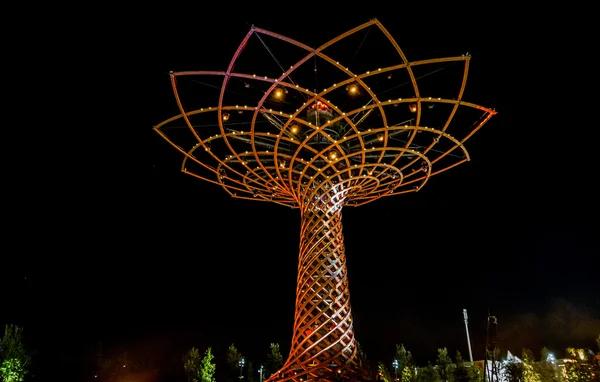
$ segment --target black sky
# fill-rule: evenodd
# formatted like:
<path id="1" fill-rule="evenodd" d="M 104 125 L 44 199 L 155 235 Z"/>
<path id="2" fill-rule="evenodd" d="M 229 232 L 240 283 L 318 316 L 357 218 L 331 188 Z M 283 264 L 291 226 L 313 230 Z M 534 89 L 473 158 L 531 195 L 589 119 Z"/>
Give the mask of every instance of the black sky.
<path id="1" fill-rule="evenodd" d="M 502 347 L 512 349 L 547 346 L 562 350 L 566 343 L 584 343 L 600 332 L 595 214 L 597 206 L 593 176 L 597 171 L 592 161 L 593 105 L 573 98 L 585 87 L 586 64 L 567 63 L 562 53 L 573 49 L 572 42 L 548 21 L 532 27 L 532 15 L 515 13 L 512 8 L 472 8 L 404 7 L 398 11 L 382 9 L 339 17 L 332 11 L 307 8 L 286 20 L 292 11 L 266 12 L 255 10 L 234 13 L 167 8 L 136 16 L 122 34 L 110 31 L 97 61 L 122 68 L 107 80 L 113 96 L 131 102 L 121 109 L 105 98 L 99 113 L 112 122 L 98 131 L 111 146 L 93 149 L 94 175 L 84 179 L 81 163 L 74 167 L 58 201 L 12 223 L 22 238 L 18 262 L 4 290 L 15 290 L 14 299 L 25 298 L 5 321 L 21 321 L 35 333 L 55 339 L 47 328 L 58 328 L 82 348 L 101 339 L 115 345 L 162 339 L 177 352 L 192 344 L 222 352 L 234 341 L 243 353 L 262 358 L 270 342 L 278 342 L 286 352 L 291 338 L 300 213 L 280 206 L 229 199 L 223 190 L 179 173 L 180 155 L 152 131 L 152 127 L 177 112 L 168 77 L 169 70 L 223 69 L 252 24 L 316 46 L 376 16 L 393 35 L 410 60 L 472 53 L 471 67 L 465 100 L 496 108 L 499 113 L 467 143 L 472 161 L 433 178 L 420 193 L 384 199 L 358 209 L 344 209 L 344 222 L 352 304 L 357 337 L 372 358 L 385 360 L 393 354 L 395 343 L 404 343 L 422 363 L 433 359 L 439 346 L 467 353 L 461 309 L 469 309 L 475 358 L 481 358 L 487 309 L 499 317 Z"/>

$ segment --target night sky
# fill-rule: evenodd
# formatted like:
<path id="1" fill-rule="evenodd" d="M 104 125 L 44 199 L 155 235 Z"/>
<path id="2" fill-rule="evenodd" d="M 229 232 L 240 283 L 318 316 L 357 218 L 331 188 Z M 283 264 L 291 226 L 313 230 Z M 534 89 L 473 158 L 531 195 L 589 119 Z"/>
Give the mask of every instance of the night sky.
<path id="1" fill-rule="evenodd" d="M 231 199 L 221 188 L 179 173 L 181 156 L 151 128 L 178 112 L 168 76 L 170 70 L 224 70 L 252 23 L 315 47 L 375 16 L 389 30 L 411 61 L 469 53 L 473 55 L 464 100 L 496 108 L 498 114 L 467 142 L 472 161 L 432 178 L 421 192 L 383 199 L 357 209 L 345 208 L 343 218 L 356 337 L 371 359 L 391 362 L 395 344 L 404 343 L 422 365 L 435 358 L 437 347 L 467 354 L 462 308 L 468 309 L 474 358 L 483 359 L 487 310 L 499 318 L 500 347 L 518 353 L 525 346 L 537 352 L 544 345 L 559 353 L 568 345 L 587 345 L 600 333 L 600 309 L 596 220 L 597 200 L 593 178 L 597 171 L 587 147 L 597 126 L 593 100 L 587 105 L 574 97 L 585 85 L 585 65 L 568 64 L 560 53 L 574 48 L 546 21 L 539 30 L 530 26 L 531 15 L 517 14 L 507 9 L 405 8 L 401 11 L 378 10 L 353 12 L 344 18 L 318 7 L 280 13 L 251 11 L 226 14 L 196 10 L 159 8 L 133 22 L 113 48 L 107 43 L 99 60 L 122 64 L 122 72 L 111 77 L 107 85 L 131 102 L 124 109 L 105 101 L 95 113 L 108 115 L 109 124 L 99 134 L 110 136 L 107 145 L 92 149 L 94 174 L 83 174 L 81 164 L 74 167 L 60 200 L 15 221 L 12 227 L 24 236 L 12 271 L 1 271 L 13 309 L 1 306 L 0 321 L 22 323 L 38 348 L 47 349 L 57 343 L 65 359 L 101 341 L 116 349 L 139 349 L 146 346 L 158 353 L 180 354 L 192 345 L 204 349 L 210 345 L 220 358 L 232 342 L 248 357 L 263 361 L 270 342 L 280 343 L 285 356 L 291 342 L 300 218 L 299 212 L 278 205 Z"/>

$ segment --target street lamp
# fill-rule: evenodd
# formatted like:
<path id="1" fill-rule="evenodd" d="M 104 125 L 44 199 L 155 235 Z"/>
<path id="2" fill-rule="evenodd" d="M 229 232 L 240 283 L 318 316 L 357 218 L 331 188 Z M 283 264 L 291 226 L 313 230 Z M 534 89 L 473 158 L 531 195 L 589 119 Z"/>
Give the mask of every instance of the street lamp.
<path id="1" fill-rule="evenodd" d="M 471 346 L 469 334 L 468 325 L 468 319 L 467 310 L 465 309 L 463 309 L 463 316 L 465 324 L 467 340 L 468 344 L 468 348 L 469 352 L 470 362 L 473 363 L 473 359 Z"/>
<path id="2" fill-rule="evenodd" d="M 245 360 L 244 357 L 241 357 L 239 361 L 240 371 L 240 377 L 239 375 L 240 381 L 243 379 L 243 368 L 245 364 Z"/>
<path id="3" fill-rule="evenodd" d="M 259 382 L 262 382 L 263 380 L 263 365 L 260 365 L 259 371 L 259 375 L 260 377 Z"/>
<path id="4" fill-rule="evenodd" d="M 397 375 L 398 365 L 399 367 L 398 362 L 398 360 L 394 359 L 392 365 L 395 371 L 395 380 L 398 380 Z"/>

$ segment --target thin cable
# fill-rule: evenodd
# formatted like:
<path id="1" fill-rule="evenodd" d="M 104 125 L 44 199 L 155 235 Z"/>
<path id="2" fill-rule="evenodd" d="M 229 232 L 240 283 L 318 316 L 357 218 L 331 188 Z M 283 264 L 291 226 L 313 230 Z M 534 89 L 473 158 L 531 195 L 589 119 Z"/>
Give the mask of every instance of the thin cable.
<path id="1" fill-rule="evenodd" d="M 442 150 L 431 148 L 427 151 L 430 151 L 439 154 L 443 154 L 448 151 L 446 150 Z M 452 153 L 448 153 L 447 156 L 460 159 L 464 159 L 466 157 Z M 393 140 L 405 144 L 409 142 L 395 137 L 390 137 L 390 140 Z M 412 143 L 411 147 L 413 147 L 419 149 L 423 149 L 427 147 L 422 145 L 421 145 L 413 143 Z"/>
<path id="2" fill-rule="evenodd" d="M 259 33 L 255 33 L 255 34 L 259 40 L 263 45 L 267 51 L 280 68 L 284 74 L 286 71 L 285 69 L 277 59 L 273 53 L 261 37 Z M 297 86 L 297 85 L 291 77 L 289 74 L 287 77 L 292 84 Z M 307 97 L 303 94 L 305 93 L 300 92 L 303 96 L 306 101 Z"/>
<path id="3" fill-rule="evenodd" d="M 285 69 L 277 59 L 261 37 L 259 33 L 255 33 L 255 34 L 261 42 L 273 59 L 278 65 L 282 71 L 283 72 L 285 72 Z"/>
<path id="4" fill-rule="evenodd" d="M 443 67 L 435 70 L 431 72 L 425 74 L 414 79 L 416 80 L 420 79 L 440 71 L 456 63 L 457 62 L 451 62 Z M 387 92 L 393 90 L 410 83 L 412 82 L 412 80 L 408 80 L 408 81 L 390 88 L 386 90 L 380 92 L 377 94 L 382 94 Z"/>
<path id="5" fill-rule="evenodd" d="M 261 98 L 257 97 L 243 93 L 238 92 L 234 91 L 228 89 L 227 92 L 229 94 L 233 94 L 247 98 L 250 98 L 258 102 Z M 191 81 L 199 84 L 221 90 L 221 86 L 218 86 L 210 84 L 197 80 L 191 80 Z M 289 105 L 293 105 L 292 103 L 285 100 L 281 100 L 277 102 L 277 104 L 282 103 L 288 104 Z M 230 77 L 231 79 L 236 80 L 242 83 L 246 84 L 246 82 L 236 77 Z M 264 93 L 265 92 L 257 88 L 258 90 L 263 92 Z M 268 100 L 265 102 L 269 102 Z"/>
<path id="6" fill-rule="evenodd" d="M 368 36 L 372 26 L 369 26 L 366 31 L 365 35 L 364 35 L 363 39 L 354 53 L 354 54 L 351 59 L 349 64 L 351 65 L 356 57 L 358 53 L 365 41 L 367 37 Z"/>

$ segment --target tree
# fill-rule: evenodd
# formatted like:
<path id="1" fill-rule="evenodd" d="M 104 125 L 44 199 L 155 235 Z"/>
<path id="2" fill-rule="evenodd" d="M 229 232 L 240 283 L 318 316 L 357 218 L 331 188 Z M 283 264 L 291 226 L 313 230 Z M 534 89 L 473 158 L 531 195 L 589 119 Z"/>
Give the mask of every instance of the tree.
<path id="1" fill-rule="evenodd" d="M 416 378 L 415 368 L 412 364 L 408 364 L 403 368 L 402 372 L 401 377 L 402 382 L 414 382 Z"/>
<path id="2" fill-rule="evenodd" d="M 356 341 L 356 350 L 360 366 L 361 367 L 362 367 L 364 371 L 366 371 L 369 376 L 369 378 L 376 379 L 374 378 L 376 374 L 373 369 L 371 364 L 368 359 L 367 355 L 358 341 Z"/>
<path id="3" fill-rule="evenodd" d="M 252 361 L 248 360 L 247 363 L 247 382 L 254 382 L 255 378 L 255 371 L 254 366 Z"/>
<path id="4" fill-rule="evenodd" d="M 198 348 L 193 347 L 183 356 L 184 367 L 187 377 L 188 382 L 201 382 L 201 368 L 202 360 L 199 353 Z"/>
<path id="5" fill-rule="evenodd" d="M 389 371 L 383 362 L 379 362 L 378 365 L 378 375 L 380 379 L 381 380 L 385 382 L 391 382 L 392 378 Z"/>
<path id="6" fill-rule="evenodd" d="M 227 357 L 228 371 L 226 380 L 234 381 L 237 380 L 236 373 L 239 367 L 239 362 L 242 356 L 234 344 L 231 344 L 228 349 L 227 353 Z"/>
<path id="7" fill-rule="evenodd" d="M 591 363 L 587 358 L 585 350 L 581 348 L 567 348 L 566 350 L 567 354 L 571 357 L 572 361 L 565 364 L 565 372 L 567 381 L 572 382 L 584 382 L 593 381 L 593 367 Z"/>
<path id="8" fill-rule="evenodd" d="M 447 382 L 452 381 L 452 361 L 448 353 L 447 348 L 438 349 L 438 353 L 436 361 L 438 368 L 438 374 L 442 382 Z"/>
<path id="9" fill-rule="evenodd" d="M 394 358 L 395 361 L 397 361 L 397 368 L 401 376 L 405 367 L 408 363 L 411 357 L 411 354 L 405 348 L 403 344 L 398 345 L 397 343 L 396 346 L 396 350 Z"/>
<path id="10" fill-rule="evenodd" d="M 478 375 L 477 370 L 472 367 L 466 365 L 462 356 L 458 350 L 455 357 L 455 367 L 452 373 L 455 382 L 474 382 L 478 380 Z"/>
<path id="11" fill-rule="evenodd" d="M 523 382 L 540 382 L 540 375 L 535 371 L 534 366 L 535 358 L 532 351 L 528 349 L 522 349 L 522 359 L 523 363 L 522 366 Z"/>
<path id="12" fill-rule="evenodd" d="M 278 371 L 282 367 L 284 362 L 283 357 L 280 351 L 280 347 L 278 343 L 270 343 L 270 352 L 267 356 L 268 359 L 267 364 L 267 368 L 271 376 Z"/>
<path id="13" fill-rule="evenodd" d="M 523 372 L 522 363 L 512 361 L 503 365 L 504 377 L 505 382 L 523 382 Z"/>
<path id="14" fill-rule="evenodd" d="M 214 377 L 216 366 L 213 362 L 214 357 L 210 346 L 205 352 L 204 357 L 201 358 L 198 349 L 193 347 L 183 356 L 184 363 L 184 367 L 187 377 L 188 382 L 214 382 Z"/>
<path id="15" fill-rule="evenodd" d="M 239 361 L 241 358 L 241 354 L 235 346 L 234 344 L 231 344 L 228 349 L 227 356 L 227 364 L 231 367 L 229 368 L 236 369 L 238 366 Z"/>
<path id="16" fill-rule="evenodd" d="M 428 366 L 420 368 L 417 373 L 416 376 L 416 381 L 419 382 L 433 382 L 438 381 L 439 377 L 438 373 L 436 369 L 431 363 L 432 362 L 428 362 Z"/>
<path id="17" fill-rule="evenodd" d="M 539 375 L 541 381 L 546 382 L 555 382 L 560 380 L 557 374 L 557 370 L 555 365 L 553 362 L 554 358 L 551 352 L 545 347 L 543 347 L 540 352 L 541 358 L 540 362 L 534 363 L 534 369 Z"/>
<path id="18" fill-rule="evenodd" d="M 214 357 L 211 347 L 207 347 L 209 348 L 205 351 L 205 354 L 200 363 L 200 371 L 199 376 L 200 378 L 199 382 L 214 382 L 215 380 L 214 375 L 216 370 L 216 366 L 213 362 Z"/>
<path id="19" fill-rule="evenodd" d="M 551 354 L 552 354 L 547 347 L 543 347 L 540 352 L 541 360 L 542 361 L 547 361 L 551 358 Z"/>
<path id="20" fill-rule="evenodd" d="M 18 382 L 23 381 L 25 376 L 28 372 L 28 367 L 30 363 L 31 359 L 22 342 L 22 328 L 12 324 L 10 325 L 6 325 L 4 335 L 0 340 L 0 379 L 6 382 Z"/>
<path id="21" fill-rule="evenodd" d="M 369 369 L 368 361 L 367 356 L 362 347 L 358 341 L 356 341 L 356 350 L 361 367 L 366 368 L 364 369 Z"/>

